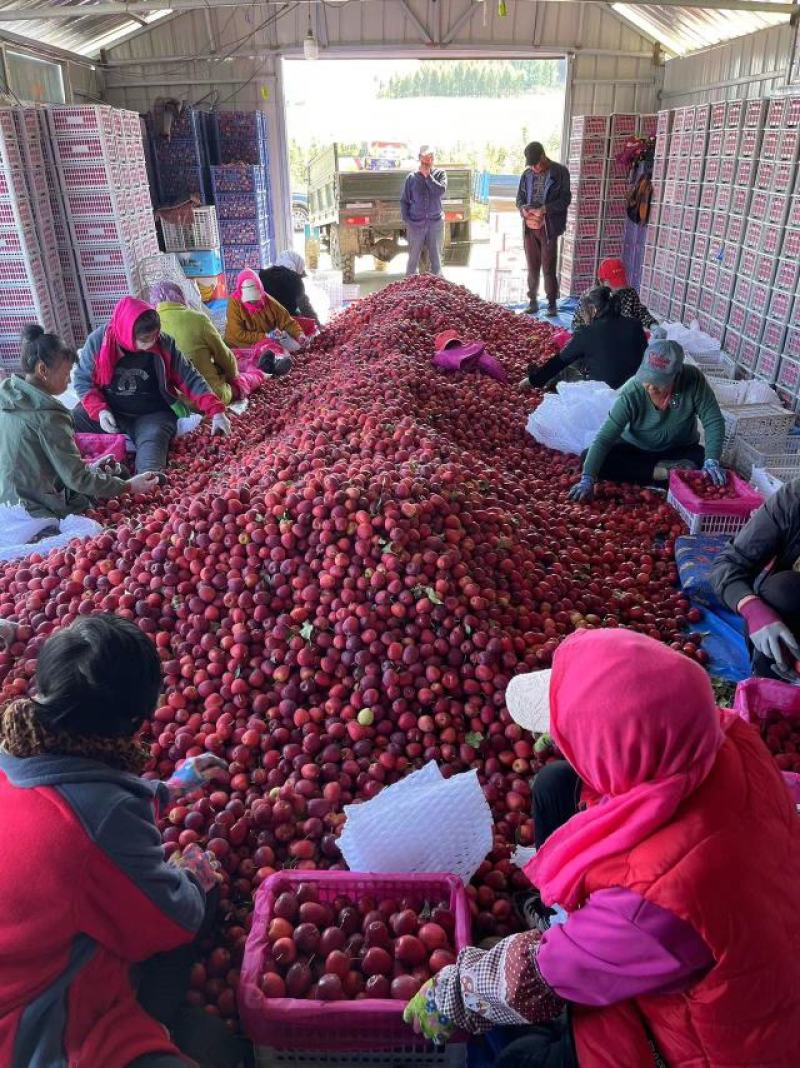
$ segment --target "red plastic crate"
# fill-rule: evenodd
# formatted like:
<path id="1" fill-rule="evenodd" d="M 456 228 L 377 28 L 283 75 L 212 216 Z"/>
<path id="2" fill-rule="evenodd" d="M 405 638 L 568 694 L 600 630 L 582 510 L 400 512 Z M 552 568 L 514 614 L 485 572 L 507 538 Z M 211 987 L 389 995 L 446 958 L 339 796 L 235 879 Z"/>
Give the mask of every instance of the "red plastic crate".
<path id="1" fill-rule="evenodd" d="M 733 709 L 742 719 L 757 726 L 762 731 L 764 722 L 771 711 L 778 712 L 781 717 L 794 721 L 800 718 L 800 689 L 777 680 L 753 677 L 740 682 L 737 686 L 734 698 Z M 780 772 L 796 805 L 800 803 L 800 775 L 792 772 Z"/>
<path id="2" fill-rule="evenodd" d="M 286 998 L 269 999 L 261 993 L 260 984 L 268 945 L 267 932 L 277 894 L 303 881 L 318 883 L 322 902 L 331 902 L 337 895 L 346 894 L 356 899 L 370 893 L 379 897 L 407 898 L 420 906 L 427 900 L 448 900 L 456 918 L 455 947 L 457 951 L 470 944 L 470 914 L 464 887 L 455 876 L 444 874 L 367 874 L 341 871 L 282 871 L 266 879 L 256 894 L 252 925 L 246 944 L 238 993 L 240 1017 L 246 1034 L 256 1045 L 288 1050 L 337 1050 L 370 1051 L 413 1044 L 413 1031 L 402 1021 L 403 1001 L 373 999 L 333 1002 Z"/>

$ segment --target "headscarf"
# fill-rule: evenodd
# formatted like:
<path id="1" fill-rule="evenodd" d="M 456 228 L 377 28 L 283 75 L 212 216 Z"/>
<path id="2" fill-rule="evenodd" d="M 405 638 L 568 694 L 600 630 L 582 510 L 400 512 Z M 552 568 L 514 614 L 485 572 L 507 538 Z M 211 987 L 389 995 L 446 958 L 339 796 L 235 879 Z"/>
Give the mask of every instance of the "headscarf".
<path id="1" fill-rule="evenodd" d="M 274 265 L 278 267 L 283 267 L 291 270 L 301 277 L 305 277 L 305 262 L 303 256 L 292 250 L 284 250 L 277 258 Z"/>
<path id="2" fill-rule="evenodd" d="M 615 629 L 576 632 L 563 642 L 554 655 L 550 691 L 550 734 L 596 801 L 553 833 L 524 870 L 547 904 L 558 903 L 568 910 L 578 907 L 587 897 L 585 881 L 589 869 L 610 857 L 624 855 L 671 821 L 680 804 L 698 789 L 711 771 L 734 717 L 717 709 L 708 676 L 698 664 L 666 646 L 638 633 Z"/>
<path id="3" fill-rule="evenodd" d="M 136 343 L 134 333 L 135 324 L 144 313 L 154 310 L 150 304 L 133 297 L 124 297 L 117 304 L 105 332 L 96 361 L 94 378 L 97 385 L 103 387 L 111 384 L 114 368 L 119 358 L 121 349 L 131 352 L 136 352 Z M 169 367 L 169 355 L 162 347 L 160 337 L 149 351 L 159 354 Z"/>
<path id="4" fill-rule="evenodd" d="M 151 288 L 150 293 L 150 300 L 154 306 L 167 302 L 180 304 L 185 306 L 188 303 L 186 297 L 181 287 L 176 283 L 168 280 L 164 280 L 154 284 Z"/>
<path id="5" fill-rule="evenodd" d="M 232 298 L 238 300 L 247 311 L 253 315 L 258 314 L 265 306 L 268 301 L 268 298 L 258 274 L 250 268 L 241 271 L 237 277 L 236 282 L 236 286 L 231 295 Z M 245 281 L 252 281 L 256 286 L 260 296 L 258 302 L 248 302 L 244 301 L 242 294 L 243 285 Z"/>

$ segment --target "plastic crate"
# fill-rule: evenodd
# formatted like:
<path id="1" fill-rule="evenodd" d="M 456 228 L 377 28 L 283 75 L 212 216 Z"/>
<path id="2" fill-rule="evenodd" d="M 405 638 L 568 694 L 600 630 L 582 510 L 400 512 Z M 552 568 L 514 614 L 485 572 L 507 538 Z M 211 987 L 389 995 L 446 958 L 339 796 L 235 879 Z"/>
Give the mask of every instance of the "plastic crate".
<path id="1" fill-rule="evenodd" d="M 782 479 L 771 472 L 761 468 L 753 467 L 750 476 L 750 483 L 756 491 L 760 493 L 765 500 L 775 494 L 785 483 Z"/>
<path id="2" fill-rule="evenodd" d="M 744 440 L 739 440 L 736 445 L 735 454 L 735 465 L 742 475 L 749 479 L 753 468 L 784 468 L 796 470 L 800 477 L 800 435 L 787 434 L 781 449 L 772 452 Z"/>
<path id="3" fill-rule="evenodd" d="M 778 712 L 782 718 L 793 720 L 800 719 L 800 688 L 772 679 L 754 677 L 745 680 L 737 685 L 732 709 L 744 720 L 761 728 L 770 711 Z M 781 772 L 796 805 L 800 803 L 800 775 L 792 772 Z"/>
<path id="4" fill-rule="evenodd" d="M 731 471 L 729 477 L 738 494 L 728 500 L 707 500 L 697 497 L 685 480 L 685 472 L 674 469 L 670 472 L 667 502 L 676 510 L 689 529 L 690 534 L 735 534 L 746 523 L 750 516 L 763 502 L 762 498 L 744 481 Z"/>
<path id="5" fill-rule="evenodd" d="M 441 1049 L 414 1046 L 390 1051 L 354 1052 L 287 1051 L 266 1047 L 255 1047 L 255 1063 L 258 1068 L 279 1068 L 283 1066 L 301 1066 L 305 1068 L 375 1068 L 463 1068 L 467 1063 L 466 1043 L 451 1043 Z"/>
<path id="6" fill-rule="evenodd" d="M 739 406 L 723 407 L 722 412 L 725 423 L 725 444 L 724 449 L 727 453 L 742 439 L 762 447 L 769 451 L 780 451 L 782 445 L 795 422 L 794 414 L 777 405 L 771 404 L 747 404 Z"/>
<path id="7" fill-rule="evenodd" d="M 220 244 L 220 238 L 215 207 L 210 206 L 193 208 L 193 218 L 190 224 L 175 224 L 161 218 L 161 226 L 165 251 L 174 252 L 196 249 L 217 249 Z"/>
<path id="8" fill-rule="evenodd" d="M 425 1043 L 415 1043 L 413 1031 L 402 1020 L 403 1002 L 383 999 L 330 1002 L 308 999 L 266 998 L 261 991 L 260 984 L 268 941 L 267 934 L 275 898 L 282 891 L 305 881 L 313 881 L 319 885 L 320 901 L 331 902 L 337 895 L 345 894 L 357 899 L 369 893 L 379 897 L 407 898 L 420 907 L 426 900 L 447 901 L 456 919 L 454 943 L 456 952 L 470 944 L 470 913 L 463 884 L 454 875 L 429 873 L 394 873 L 378 874 L 335 871 L 304 872 L 284 871 L 273 875 L 264 882 L 257 892 L 251 930 L 246 943 L 238 994 L 240 1017 L 245 1032 L 256 1045 L 287 1050 L 347 1052 L 369 1052 L 375 1050 L 426 1048 Z"/>

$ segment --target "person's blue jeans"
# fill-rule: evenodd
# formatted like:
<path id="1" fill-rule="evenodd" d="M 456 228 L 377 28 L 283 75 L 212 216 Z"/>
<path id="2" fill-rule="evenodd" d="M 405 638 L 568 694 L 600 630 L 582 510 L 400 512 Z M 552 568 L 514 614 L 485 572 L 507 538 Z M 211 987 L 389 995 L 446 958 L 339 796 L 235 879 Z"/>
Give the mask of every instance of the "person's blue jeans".
<path id="1" fill-rule="evenodd" d="M 418 222 L 407 222 L 406 229 L 409 250 L 406 274 L 410 276 L 417 273 L 423 248 L 427 248 L 430 264 L 431 274 L 441 275 L 441 250 L 443 241 L 444 225 L 443 219 Z"/>

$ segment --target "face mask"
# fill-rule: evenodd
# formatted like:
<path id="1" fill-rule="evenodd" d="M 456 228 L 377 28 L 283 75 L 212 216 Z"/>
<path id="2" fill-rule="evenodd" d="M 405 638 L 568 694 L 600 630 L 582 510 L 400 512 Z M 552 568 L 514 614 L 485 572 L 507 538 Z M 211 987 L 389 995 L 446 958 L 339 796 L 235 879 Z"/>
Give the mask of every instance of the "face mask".
<path id="1" fill-rule="evenodd" d="M 242 287 L 242 298 L 246 303 L 255 304 L 259 302 L 261 298 L 261 296 L 257 287 L 253 282 L 245 282 Z"/>

